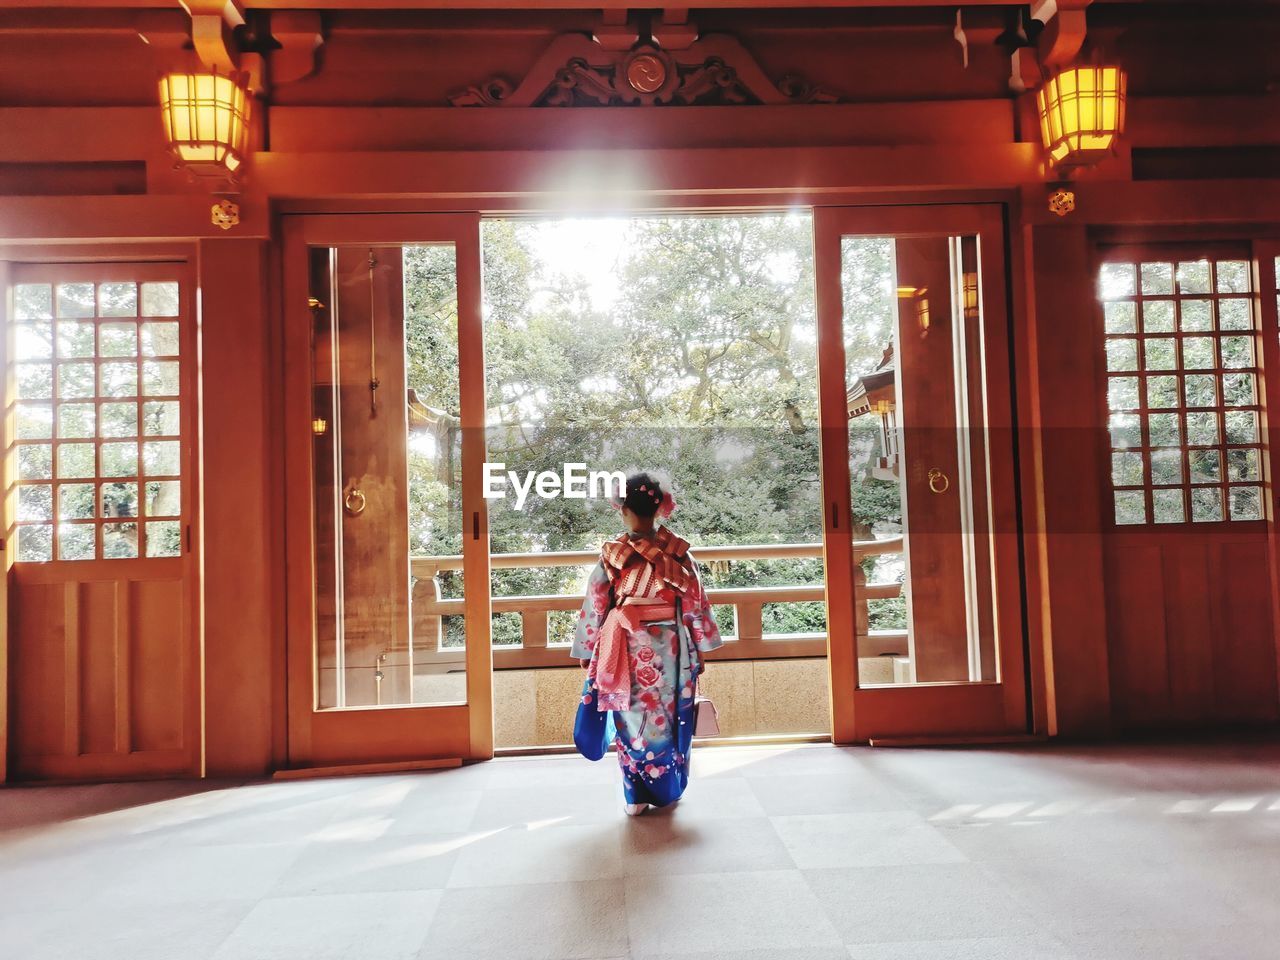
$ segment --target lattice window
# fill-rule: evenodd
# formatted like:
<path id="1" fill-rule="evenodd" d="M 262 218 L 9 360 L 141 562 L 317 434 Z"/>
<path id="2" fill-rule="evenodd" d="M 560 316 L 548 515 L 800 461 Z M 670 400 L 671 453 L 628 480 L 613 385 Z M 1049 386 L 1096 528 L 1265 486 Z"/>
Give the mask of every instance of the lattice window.
<path id="1" fill-rule="evenodd" d="M 1117 525 L 1260 520 L 1263 516 L 1257 324 L 1250 261 L 1243 259 L 1164 259 L 1154 256 L 1110 259 L 1100 269 L 1100 296 L 1103 303 L 1112 476 Z"/>
<path id="2" fill-rule="evenodd" d="M 56 278 L 48 282 L 27 282 L 31 276 L 20 277 L 13 287 L 11 354 L 16 397 L 11 455 L 16 457 L 17 561 L 117 559 L 178 556 L 182 548 L 182 291 L 177 281 L 104 280 L 95 282 Z M 83 276 L 69 268 L 66 277 Z"/>

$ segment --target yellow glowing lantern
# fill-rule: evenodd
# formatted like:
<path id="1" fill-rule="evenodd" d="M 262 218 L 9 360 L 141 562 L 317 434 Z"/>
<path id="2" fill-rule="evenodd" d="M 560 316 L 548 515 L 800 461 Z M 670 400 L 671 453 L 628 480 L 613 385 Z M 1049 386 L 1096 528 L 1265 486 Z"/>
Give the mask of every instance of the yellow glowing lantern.
<path id="1" fill-rule="evenodd" d="M 244 161 L 247 146 L 250 99 L 245 87 L 236 76 L 213 73 L 175 73 L 163 77 L 160 82 L 160 95 L 165 132 L 172 151 L 184 165 L 196 175 L 225 178 L 234 177 Z"/>
<path id="2" fill-rule="evenodd" d="M 1060 167 L 1082 166 L 1097 161 L 1110 151 L 1117 136 L 1124 131 L 1127 74 L 1118 67 L 1084 66 L 1066 69 L 1046 81 L 1037 96 L 1043 142 L 1053 166 Z"/>

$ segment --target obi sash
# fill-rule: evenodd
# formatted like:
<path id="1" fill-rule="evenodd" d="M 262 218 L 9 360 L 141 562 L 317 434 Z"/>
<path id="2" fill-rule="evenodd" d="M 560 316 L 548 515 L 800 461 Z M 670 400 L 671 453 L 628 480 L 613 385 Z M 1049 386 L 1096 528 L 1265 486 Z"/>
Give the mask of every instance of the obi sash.
<path id="1" fill-rule="evenodd" d="M 638 630 L 646 623 L 675 620 L 675 605 L 658 603 L 634 603 L 624 599 L 621 604 L 612 608 L 601 626 L 597 641 L 595 668 L 595 680 L 597 688 L 597 710 L 602 711 L 624 711 L 630 708 L 631 676 L 628 634 Z"/>
<path id="2" fill-rule="evenodd" d="M 601 625 L 596 644 L 595 678 L 598 692 L 597 703 L 599 711 L 626 710 L 630 707 L 631 674 L 627 635 L 639 629 L 643 623 L 675 619 L 674 593 L 690 599 L 697 591 L 697 581 L 688 556 L 689 543 L 665 528 L 660 526 L 653 537 L 632 538 L 624 534 L 604 544 L 601 553 L 602 564 L 611 584 L 617 602 Z M 661 602 L 637 603 L 644 600 Z"/>
<path id="3" fill-rule="evenodd" d="M 631 538 L 624 534 L 602 546 L 602 562 L 617 597 L 656 597 L 663 588 L 674 590 L 688 597 L 694 590 L 696 581 L 689 564 L 688 554 L 689 544 L 665 527 L 659 527 L 653 538 Z"/>

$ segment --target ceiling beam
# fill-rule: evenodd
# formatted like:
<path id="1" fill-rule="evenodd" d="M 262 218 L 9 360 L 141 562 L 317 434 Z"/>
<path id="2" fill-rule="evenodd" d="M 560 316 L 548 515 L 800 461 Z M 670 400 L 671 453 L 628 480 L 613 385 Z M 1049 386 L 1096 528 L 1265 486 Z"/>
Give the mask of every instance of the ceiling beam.
<path id="1" fill-rule="evenodd" d="M 1041 62 L 1046 67 L 1056 67 L 1068 64 L 1076 57 L 1083 45 L 1087 31 L 1086 10 L 1092 0 L 1033 0 L 1031 7 L 1031 17 L 1043 23 L 1045 27 L 1038 41 Z"/>
<path id="2" fill-rule="evenodd" d="M 234 29 L 245 24 L 244 11 L 239 0 L 179 0 L 182 7 L 191 15 L 191 34 L 194 47 L 202 62 L 225 73 L 236 69 L 239 65 L 239 52 L 233 36 Z"/>
<path id="3" fill-rule="evenodd" d="M 393 10 L 410 11 L 484 10 L 623 10 L 647 6 L 634 0 L 375 0 L 365 3 L 360 0 L 240 0 L 239 6 L 246 10 L 342 10 L 357 12 Z M 812 8 L 887 9 L 981 7 L 1002 7 L 1010 5 L 1010 0 L 699 0 L 695 3 L 686 3 L 676 9 L 793 9 Z M 175 0 L 4 0 L 4 8 L 12 9 L 170 9 L 177 5 Z M 662 7 L 660 2 L 648 6 Z"/>

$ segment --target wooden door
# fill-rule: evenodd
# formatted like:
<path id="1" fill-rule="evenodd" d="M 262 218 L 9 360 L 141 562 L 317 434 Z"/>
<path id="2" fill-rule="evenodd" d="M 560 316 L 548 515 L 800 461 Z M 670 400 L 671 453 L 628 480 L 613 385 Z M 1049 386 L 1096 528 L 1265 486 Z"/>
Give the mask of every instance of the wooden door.
<path id="1" fill-rule="evenodd" d="M 1014 460 L 1015 456 L 1002 214 L 995 205 L 875 209 L 819 208 L 815 213 L 824 494 L 827 504 L 826 553 L 834 730 L 837 741 L 1025 732 L 1028 720 Z"/>
<path id="2" fill-rule="evenodd" d="M 493 753 L 487 514 L 482 494 L 484 399 L 478 216 L 291 216 L 286 223 L 286 469 L 287 481 L 289 766 L 296 767 L 487 758 Z"/>
<path id="3" fill-rule="evenodd" d="M 1097 265 L 1099 304 L 1094 331 L 1101 389 L 1089 402 L 1098 415 L 1110 470 L 1100 481 L 1110 509 L 1104 544 L 1112 705 L 1116 725 L 1124 729 L 1274 722 L 1278 717 L 1274 582 L 1275 465 L 1273 401 L 1277 388 L 1275 251 L 1263 245 L 1191 243 L 1100 248 Z"/>
<path id="4" fill-rule="evenodd" d="M 11 711 L 10 772 L 20 778 L 88 779 L 200 773 L 197 571 L 195 565 L 197 460 L 194 283 L 187 263 L 10 264 L 5 294 L 6 393 L 5 454 Z"/>

